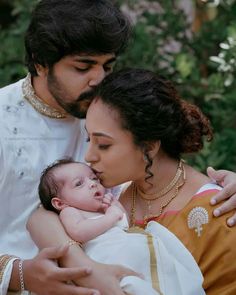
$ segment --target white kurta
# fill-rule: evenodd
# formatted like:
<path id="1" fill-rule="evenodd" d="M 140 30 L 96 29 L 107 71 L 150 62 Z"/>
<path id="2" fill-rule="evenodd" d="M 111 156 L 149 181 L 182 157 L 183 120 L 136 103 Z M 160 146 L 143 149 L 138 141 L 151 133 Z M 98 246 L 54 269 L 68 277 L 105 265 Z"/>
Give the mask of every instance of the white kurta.
<path id="1" fill-rule="evenodd" d="M 133 276 L 128 276 L 123 278 L 120 283 L 123 290 L 130 295 L 141 295 L 145 294 L 152 295 L 203 295 L 205 293 L 202 287 L 203 279 L 200 269 L 192 256 L 182 243 L 178 240 L 176 236 L 167 229 L 156 222 L 149 222 L 146 230 L 135 233 L 128 233 L 124 230 L 128 228 L 128 224 L 125 214 L 124 218 L 108 231 L 92 240 L 87 242 L 84 246 L 84 250 L 88 256 L 96 261 L 111 264 L 120 264 L 144 275 L 144 280 Z M 104 215 L 100 215 L 91 218 L 95 219 Z"/>
<path id="2" fill-rule="evenodd" d="M 56 160 L 66 157 L 72 157 L 76 160 L 83 161 L 86 148 L 86 137 L 83 120 L 79 120 L 75 118 L 57 119 L 49 118 L 38 113 L 22 96 L 22 85 L 23 79 L 0 90 L 0 162 L 1 166 L 0 175 L 0 191 L 1 195 L 0 218 L 0 254 L 9 254 L 18 256 L 24 259 L 31 258 L 37 253 L 37 249 L 30 237 L 26 229 L 26 223 L 29 216 L 39 203 L 39 199 L 37 191 L 40 176 L 43 169 Z M 0 294 L 5 295 L 11 271 L 10 262 L 0 285 Z"/>

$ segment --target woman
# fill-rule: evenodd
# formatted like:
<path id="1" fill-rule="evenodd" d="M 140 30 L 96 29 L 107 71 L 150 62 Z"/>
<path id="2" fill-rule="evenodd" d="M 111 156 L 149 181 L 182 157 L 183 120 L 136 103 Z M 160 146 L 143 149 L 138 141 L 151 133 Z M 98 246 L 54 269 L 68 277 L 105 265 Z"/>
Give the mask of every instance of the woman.
<path id="1" fill-rule="evenodd" d="M 149 71 L 141 70 L 123 70 L 106 78 L 98 89 L 96 97 L 89 107 L 86 119 L 86 126 L 89 138 L 89 147 L 87 152 L 86 159 L 100 178 L 103 185 L 107 187 L 112 187 L 126 182 L 131 181 L 123 191 L 120 200 L 129 214 L 132 226 L 147 227 L 150 220 L 154 220 L 163 225 L 175 234 L 190 251 L 201 268 L 204 278 L 204 288 L 207 294 L 217 295 L 236 294 L 236 283 L 233 278 L 236 271 L 236 265 L 228 263 L 236 258 L 236 249 L 232 246 L 236 238 L 236 231 L 226 226 L 225 217 L 214 218 L 209 204 L 211 197 L 219 191 L 220 187 L 212 183 L 209 178 L 186 164 L 181 158 L 181 154 L 197 152 L 203 147 L 203 139 L 204 135 L 209 141 L 212 137 L 212 132 L 208 121 L 197 107 L 181 100 L 171 83 Z"/>

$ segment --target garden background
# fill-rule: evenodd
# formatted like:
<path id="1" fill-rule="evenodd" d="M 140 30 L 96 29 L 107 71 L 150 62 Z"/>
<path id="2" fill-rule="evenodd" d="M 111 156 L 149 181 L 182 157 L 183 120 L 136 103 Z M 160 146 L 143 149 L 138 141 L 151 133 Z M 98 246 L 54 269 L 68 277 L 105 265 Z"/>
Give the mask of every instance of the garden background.
<path id="1" fill-rule="evenodd" d="M 222 168 L 236 171 L 236 0 L 164 0 L 160 1 L 142 0 L 121 0 L 117 2 L 125 13 L 129 15 L 134 25 L 134 36 L 125 54 L 118 59 L 116 69 L 123 67 L 132 66 L 150 69 L 167 77 L 173 81 L 181 93 L 182 97 L 197 104 L 210 119 L 214 130 L 214 139 L 211 143 L 207 142 L 201 153 L 187 157 L 188 161 L 203 171 L 210 165 L 216 168 Z M 0 0 L 0 88 L 25 76 L 27 71 L 24 65 L 24 33 L 27 27 L 31 12 L 37 0 Z"/>

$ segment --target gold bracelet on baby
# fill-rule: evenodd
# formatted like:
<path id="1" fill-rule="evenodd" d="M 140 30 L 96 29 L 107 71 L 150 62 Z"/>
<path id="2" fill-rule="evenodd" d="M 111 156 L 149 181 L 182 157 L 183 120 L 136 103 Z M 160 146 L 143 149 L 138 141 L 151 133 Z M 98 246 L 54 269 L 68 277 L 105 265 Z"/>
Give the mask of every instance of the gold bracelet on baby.
<path id="1" fill-rule="evenodd" d="M 81 249 L 82 247 L 82 243 L 79 242 L 71 239 L 66 242 L 70 245 L 68 246 L 78 245 Z"/>

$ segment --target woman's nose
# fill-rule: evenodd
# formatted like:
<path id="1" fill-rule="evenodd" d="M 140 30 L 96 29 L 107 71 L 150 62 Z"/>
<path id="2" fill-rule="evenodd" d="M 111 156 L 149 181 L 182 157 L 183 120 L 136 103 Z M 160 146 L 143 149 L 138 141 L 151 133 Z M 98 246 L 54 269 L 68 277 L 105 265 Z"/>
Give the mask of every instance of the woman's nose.
<path id="1" fill-rule="evenodd" d="M 89 163 L 93 163 L 98 161 L 98 157 L 95 152 L 93 148 L 92 150 L 91 144 L 92 143 L 90 143 L 87 149 L 85 156 L 85 161 Z"/>

